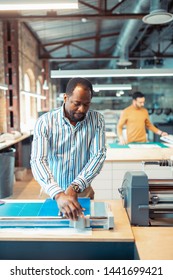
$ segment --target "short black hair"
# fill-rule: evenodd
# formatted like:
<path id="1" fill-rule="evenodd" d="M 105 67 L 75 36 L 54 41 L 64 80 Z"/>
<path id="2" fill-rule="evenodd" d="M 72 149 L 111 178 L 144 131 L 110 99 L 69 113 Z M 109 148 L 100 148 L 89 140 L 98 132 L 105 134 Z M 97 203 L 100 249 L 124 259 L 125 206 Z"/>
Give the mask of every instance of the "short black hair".
<path id="1" fill-rule="evenodd" d="M 76 86 L 79 84 L 83 86 L 91 91 L 91 98 L 93 95 L 93 89 L 92 85 L 90 81 L 84 78 L 76 77 L 78 78 L 73 78 L 68 81 L 66 88 L 66 94 L 68 95 L 72 95 L 73 92 Z"/>
<path id="2" fill-rule="evenodd" d="M 136 100 L 138 98 L 142 98 L 146 96 L 142 93 L 138 91 L 136 93 L 135 91 L 132 95 L 133 100 Z"/>

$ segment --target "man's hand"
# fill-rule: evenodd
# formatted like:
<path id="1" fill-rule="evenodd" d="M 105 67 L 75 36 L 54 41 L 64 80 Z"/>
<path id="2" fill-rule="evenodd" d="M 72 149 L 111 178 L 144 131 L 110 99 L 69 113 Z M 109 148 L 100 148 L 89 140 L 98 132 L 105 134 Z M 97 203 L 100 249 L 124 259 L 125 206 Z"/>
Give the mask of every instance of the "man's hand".
<path id="1" fill-rule="evenodd" d="M 123 137 L 124 136 L 120 136 L 119 139 L 119 143 L 122 145 L 126 145 L 127 143 Z"/>
<path id="2" fill-rule="evenodd" d="M 167 132 L 163 132 L 162 131 L 161 136 L 167 136 L 169 134 Z"/>
<path id="3" fill-rule="evenodd" d="M 77 217 L 82 215 L 82 208 L 80 204 L 78 203 L 77 198 L 77 194 L 73 189 L 71 186 L 69 186 L 66 191 L 66 193 L 63 192 L 58 194 L 55 196 L 55 200 L 56 200 L 60 211 L 68 218 L 75 221 L 76 220 L 79 218 Z"/>

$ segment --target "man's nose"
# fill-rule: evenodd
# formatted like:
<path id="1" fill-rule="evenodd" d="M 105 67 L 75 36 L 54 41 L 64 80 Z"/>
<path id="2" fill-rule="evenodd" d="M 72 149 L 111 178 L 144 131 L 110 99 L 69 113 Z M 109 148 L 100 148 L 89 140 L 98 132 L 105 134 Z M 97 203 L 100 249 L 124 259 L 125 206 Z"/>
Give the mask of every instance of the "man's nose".
<path id="1" fill-rule="evenodd" d="M 86 111 L 86 107 L 84 105 L 80 105 L 78 109 L 79 112 L 81 113 L 85 113 Z"/>

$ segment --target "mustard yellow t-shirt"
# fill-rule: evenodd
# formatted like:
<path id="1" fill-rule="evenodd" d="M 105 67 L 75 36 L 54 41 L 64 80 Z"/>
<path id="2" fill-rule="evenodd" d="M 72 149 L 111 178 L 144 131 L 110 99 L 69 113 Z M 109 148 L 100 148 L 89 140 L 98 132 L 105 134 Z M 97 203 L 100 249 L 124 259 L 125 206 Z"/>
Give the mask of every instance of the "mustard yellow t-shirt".
<path id="1" fill-rule="evenodd" d="M 128 143 L 133 142 L 145 142 L 147 141 L 146 136 L 146 128 L 150 130 L 155 133 L 159 132 L 158 131 L 158 127 L 157 129 L 150 121 L 148 112 L 146 108 L 137 108 L 132 105 L 130 105 L 130 106 L 123 110 L 120 117 L 119 121 L 117 125 L 117 133 L 119 137 L 122 136 L 122 130 L 124 126 L 126 126 L 127 134 L 127 141 Z"/>

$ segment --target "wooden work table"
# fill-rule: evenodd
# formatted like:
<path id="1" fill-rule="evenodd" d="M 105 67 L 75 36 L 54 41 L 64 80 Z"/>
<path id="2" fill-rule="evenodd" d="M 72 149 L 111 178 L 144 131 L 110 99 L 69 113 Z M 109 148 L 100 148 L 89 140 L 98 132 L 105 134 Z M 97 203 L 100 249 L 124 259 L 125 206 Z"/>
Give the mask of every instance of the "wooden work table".
<path id="1" fill-rule="evenodd" d="M 24 134 L 17 138 L 12 140 L 7 140 L 1 143 L 0 144 L 0 150 L 2 150 L 12 146 L 24 140 L 29 137 L 30 137 L 30 134 L 26 133 L 24 133 Z"/>
<path id="2" fill-rule="evenodd" d="M 91 234 L 77 235 L 67 235 L 49 234 L 40 233 L 41 232 L 32 234 L 30 230 L 24 233 L 17 231 L 16 233 L 9 230 L 4 231 L 0 230 L 0 259 L 63 259 L 95 259 L 120 260 L 124 259 L 157 260 L 173 260 L 173 227 L 147 227 L 131 226 L 125 209 L 121 200 L 116 200 L 114 201 L 109 201 L 113 214 L 114 214 L 115 228 L 111 230 L 96 229 L 92 229 Z"/>
<path id="3" fill-rule="evenodd" d="M 16 233 L 9 230 L 5 232 L 0 230 L 0 259 L 109 259 L 134 259 L 134 237 L 124 208 L 120 200 L 116 200 L 112 201 L 109 201 L 111 208 L 115 218 L 115 228 L 110 230 L 100 229 L 93 229 L 90 235 L 59 235 L 57 230 L 57 235 L 53 234 L 46 235 L 40 233 L 31 235 L 30 231 L 24 233 L 17 231 Z"/>
<path id="4" fill-rule="evenodd" d="M 108 201 L 115 218 L 114 217 L 115 228 L 110 230 L 98 229 L 92 229 L 92 234 L 87 236 L 87 235 L 66 235 L 61 236 L 60 234 L 58 237 L 58 230 L 56 237 L 54 234 L 51 236 L 51 232 L 49 236 L 45 236 L 43 231 L 42 235 L 39 234 L 38 236 L 35 234 L 32 236 L 26 232 L 22 234 L 22 231 L 20 235 L 14 233 L 7 230 L 5 234 L 0 232 L 0 241 L 3 240 L 25 240 L 29 241 L 42 240 L 48 240 L 51 238 L 51 240 L 65 241 L 73 241 L 77 239 L 77 241 L 81 241 L 81 240 L 85 242 L 87 241 L 96 242 L 94 241 L 101 242 L 107 242 L 111 241 L 118 242 L 120 241 L 131 242 L 134 240 L 130 225 L 129 224 L 128 218 L 122 204 L 121 200 L 116 200 L 112 201 Z"/>
<path id="5" fill-rule="evenodd" d="M 21 166 L 25 167 L 30 168 L 30 162 L 29 164 L 30 158 L 31 145 L 31 141 L 32 135 L 29 133 L 25 133 L 21 135 L 21 136 L 11 140 L 7 140 L 1 143 L 0 144 L 0 154 L 3 153 L 4 153 L 10 149 L 7 148 L 14 147 L 15 149 L 15 166 Z"/>
<path id="6" fill-rule="evenodd" d="M 161 143 L 155 143 L 156 145 L 153 149 L 152 146 L 149 149 L 150 145 L 149 143 L 144 145 L 137 144 L 139 145 L 139 147 L 131 148 L 127 147 L 127 145 L 124 146 L 116 144 L 114 145 L 109 145 L 107 149 L 107 153 L 106 160 L 108 162 L 114 162 L 119 161 L 117 162 L 130 161 L 134 161 L 132 162 L 138 161 L 157 160 L 170 159 L 171 156 L 173 156 L 173 147 L 167 147 L 163 144 L 159 145 Z"/>
<path id="7" fill-rule="evenodd" d="M 160 227 L 132 227 L 133 235 L 134 235 L 137 252 L 140 260 L 173 260 L 173 227 L 164 227 L 158 226 Z"/>

